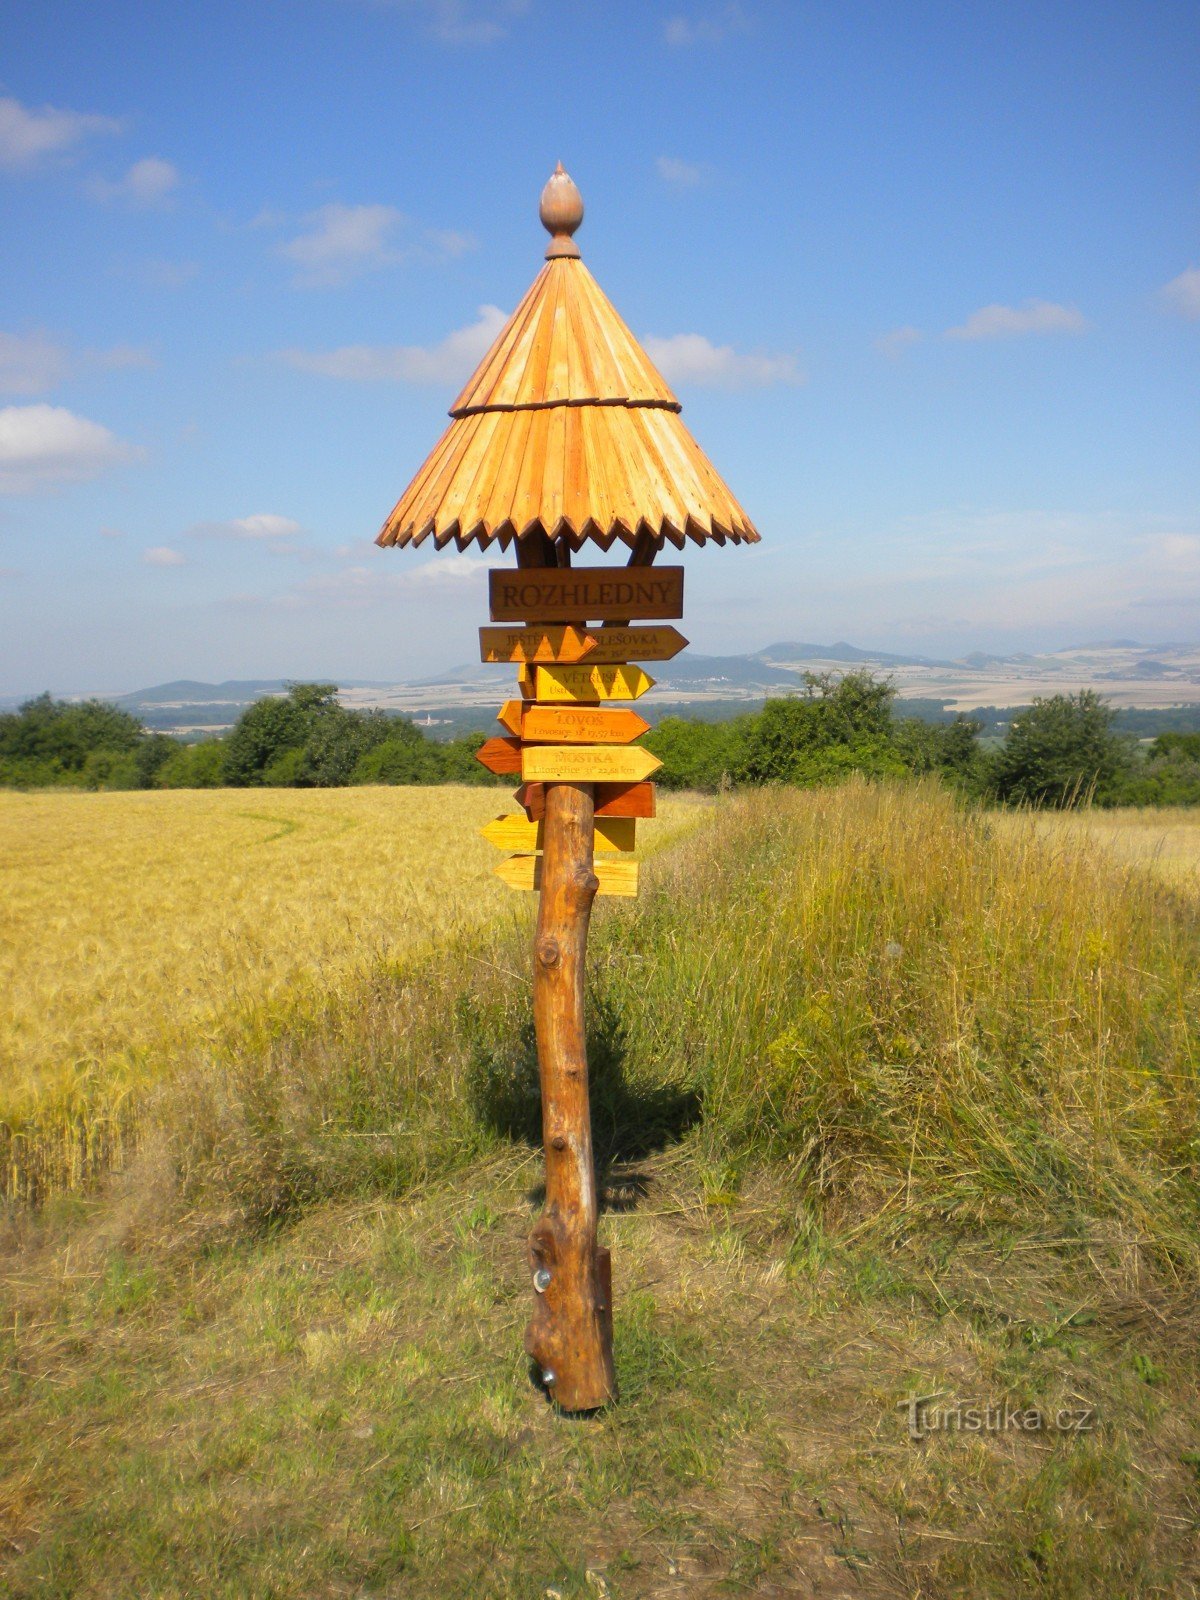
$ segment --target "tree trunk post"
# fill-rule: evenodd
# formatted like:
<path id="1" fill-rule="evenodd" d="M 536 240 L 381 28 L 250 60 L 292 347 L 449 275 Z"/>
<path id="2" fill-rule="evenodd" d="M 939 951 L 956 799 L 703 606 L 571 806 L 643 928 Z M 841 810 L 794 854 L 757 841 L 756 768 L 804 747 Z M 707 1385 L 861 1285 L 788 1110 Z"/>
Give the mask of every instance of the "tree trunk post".
<path id="1" fill-rule="evenodd" d="M 540 1076 L 546 1180 L 544 1210 L 529 1239 L 529 1259 L 536 1305 L 525 1336 L 525 1349 L 538 1365 L 547 1391 L 564 1412 L 597 1410 L 616 1397 L 612 1344 L 611 1265 L 609 1251 L 597 1246 L 598 1206 L 592 1142 L 584 1006 L 586 944 L 592 906 L 598 887 L 593 861 L 594 791 L 591 784 L 546 784 L 539 910 L 534 946 L 533 1001 Z M 520 564 L 556 564 L 548 551 L 525 561 Z"/>

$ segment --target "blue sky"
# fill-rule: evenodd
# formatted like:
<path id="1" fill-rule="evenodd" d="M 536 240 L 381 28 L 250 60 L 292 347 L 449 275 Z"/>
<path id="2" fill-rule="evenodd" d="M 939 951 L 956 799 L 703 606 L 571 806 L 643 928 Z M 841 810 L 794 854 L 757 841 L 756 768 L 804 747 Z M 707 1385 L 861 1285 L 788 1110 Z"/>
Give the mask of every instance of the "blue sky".
<path id="1" fill-rule="evenodd" d="M 537 194 L 559 157 L 584 192 L 583 257 L 676 388 L 688 423 L 761 529 L 760 547 L 690 552 L 686 630 L 699 650 L 745 650 L 788 637 L 940 653 L 1049 647 L 1120 635 L 1157 643 L 1200 639 L 1200 13 L 1194 4 L 704 3 L 551 5 L 548 0 L 329 0 L 84 4 L 8 7 L 0 56 L 0 692 L 127 689 L 175 677 L 409 677 L 473 658 L 486 589 L 477 559 L 374 549 L 373 534 L 442 429 L 447 404 L 542 263 Z"/>

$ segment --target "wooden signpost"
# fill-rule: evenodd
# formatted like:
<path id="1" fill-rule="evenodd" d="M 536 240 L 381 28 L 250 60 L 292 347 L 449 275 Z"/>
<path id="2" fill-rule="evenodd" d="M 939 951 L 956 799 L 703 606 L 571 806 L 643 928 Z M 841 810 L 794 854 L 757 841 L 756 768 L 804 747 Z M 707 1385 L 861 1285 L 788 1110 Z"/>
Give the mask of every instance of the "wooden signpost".
<path id="1" fill-rule="evenodd" d="M 615 1399 L 611 1256 L 598 1242 L 598 1197 L 593 1158 L 584 1015 L 584 963 L 591 908 L 596 895 L 633 896 L 638 889 L 636 820 L 655 816 L 655 756 L 634 741 L 648 729 L 643 717 L 609 702 L 638 700 L 654 683 L 638 663 L 670 660 L 687 642 L 670 622 L 683 616 L 683 568 L 654 564 L 664 548 L 754 542 L 759 534 L 680 419 L 680 404 L 580 261 L 574 234 L 583 218 L 582 199 L 560 165 L 543 192 L 539 215 L 551 236 L 544 267 L 451 409 L 451 424 L 388 518 L 377 540 L 381 545 L 516 548 L 516 566 L 489 571 L 490 625 L 479 630 L 481 660 L 518 667 L 517 693 L 499 712 L 506 735 L 488 739 L 476 754 L 493 774 L 520 774 L 519 813 L 498 818 L 482 832 L 510 855 L 494 869 L 507 884 L 539 895 L 533 954 L 533 1005 L 541 1087 L 546 1181 L 544 1209 L 529 1238 L 529 1263 L 535 1308 L 524 1341 L 540 1382 L 564 1413 L 593 1410 Z M 628 566 L 573 566 L 573 556 L 586 541 L 629 549 Z"/>

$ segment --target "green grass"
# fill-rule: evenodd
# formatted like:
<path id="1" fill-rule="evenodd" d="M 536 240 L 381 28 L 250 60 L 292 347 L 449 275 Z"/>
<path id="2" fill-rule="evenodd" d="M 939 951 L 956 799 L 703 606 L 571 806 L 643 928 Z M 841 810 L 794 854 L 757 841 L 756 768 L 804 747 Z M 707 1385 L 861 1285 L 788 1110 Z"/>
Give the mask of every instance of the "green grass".
<path id="1" fill-rule="evenodd" d="M 540 1158 L 531 1137 L 527 928 L 500 926 L 417 971 L 386 970 L 248 1045 L 240 1064 L 203 1065 L 158 1108 L 158 1133 L 106 1193 L 9 1214 L 0 1323 L 0 1592 L 21 1596 L 645 1596 L 676 1595 L 1170 1596 L 1200 1593 L 1195 1068 L 1200 948 L 1198 907 L 1081 846 L 1011 836 L 936 792 L 855 784 L 823 794 L 768 794 L 722 807 L 712 829 L 648 863 L 643 899 L 597 916 L 591 966 L 593 1072 L 615 1290 L 619 1405 L 589 1422 L 558 1418 L 530 1382 L 520 1337 L 529 1310 L 523 1240 L 539 1207 Z M 898 1403 L 930 1392 L 1054 1411 L 1086 1400 L 1098 1422 L 1087 1434 L 941 1433 L 913 1443 Z"/>

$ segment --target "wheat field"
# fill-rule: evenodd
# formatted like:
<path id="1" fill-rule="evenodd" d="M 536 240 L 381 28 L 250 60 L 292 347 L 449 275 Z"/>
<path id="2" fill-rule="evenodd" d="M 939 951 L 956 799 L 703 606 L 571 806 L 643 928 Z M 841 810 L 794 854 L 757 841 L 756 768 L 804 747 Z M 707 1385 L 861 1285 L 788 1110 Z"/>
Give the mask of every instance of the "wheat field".
<path id="1" fill-rule="evenodd" d="M 514 809 L 507 791 L 488 787 L 445 787 L 0 794 L 0 856 L 5 914 L 0 930 L 0 1120 L 19 1127 L 54 1119 L 56 1106 L 86 1093 L 99 1103 L 165 1071 L 183 1053 L 216 1046 L 268 1024 L 273 1010 L 352 980 L 355 973 L 418 957 L 422 947 L 483 919 L 525 911 L 527 899 L 504 886 L 490 870 L 502 857 L 478 832 L 489 819 Z M 672 836 L 703 809 L 698 798 L 662 796 L 659 818 L 640 826 L 650 849 Z"/>

